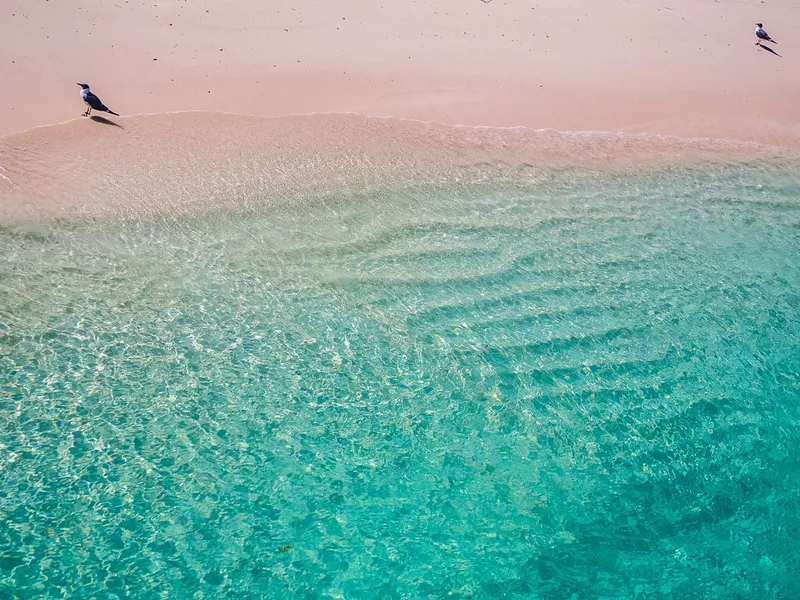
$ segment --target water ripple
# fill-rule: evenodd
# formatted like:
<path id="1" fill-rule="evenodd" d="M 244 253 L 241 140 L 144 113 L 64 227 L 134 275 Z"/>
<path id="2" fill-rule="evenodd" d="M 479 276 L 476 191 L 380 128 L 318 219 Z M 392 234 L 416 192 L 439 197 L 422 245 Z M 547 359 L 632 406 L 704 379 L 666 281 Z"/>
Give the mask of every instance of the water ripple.
<path id="1" fill-rule="evenodd" d="M 797 597 L 799 517 L 800 327 L 800 187 L 787 175 L 740 165 L 702 170 L 604 174 L 563 170 L 532 182 L 432 185 L 277 208 L 165 219 L 3 228 L 0 243 L 0 596 L 14 598 L 288 597 L 343 598 Z"/>

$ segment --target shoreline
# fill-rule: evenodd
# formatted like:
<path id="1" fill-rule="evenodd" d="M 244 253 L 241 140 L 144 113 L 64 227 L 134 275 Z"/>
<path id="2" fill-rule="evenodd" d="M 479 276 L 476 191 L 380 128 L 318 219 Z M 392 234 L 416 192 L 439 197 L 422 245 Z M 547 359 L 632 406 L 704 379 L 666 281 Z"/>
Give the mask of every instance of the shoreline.
<path id="1" fill-rule="evenodd" d="M 800 90 L 798 90 L 798 120 L 778 120 L 767 114 L 759 116 L 684 114 L 680 116 L 650 120 L 642 120 L 635 118 L 621 118 L 617 115 L 598 118 L 594 115 L 578 114 L 579 119 L 561 116 L 551 121 L 525 117 L 513 112 L 515 120 L 484 115 L 481 110 L 474 114 L 460 114 L 458 120 L 451 110 L 449 117 L 426 109 L 412 110 L 407 107 L 392 111 L 385 110 L 325 109 L 302 111 L 291 111 L 288 106 L 284 112 L 266 113 L 199 108 L 177 108 L 161 111 L 151 111 L 108 117 L 112 120 L 119 120 L 182 114 L 216 114 L 250 118 L 278 119 L 324 115 L 348 115 L 378 119 L 392 119 L 458 128 L 523 129 L 534 131 L 556 131 L 562 133 L 653 135 L 689 139 L 717 140 L 759 144 L 800 150 Z M 64 120 L 34 124 L 18 130 L 0 130 L 0 144 L 8 138 L 32 131 L 82 121 L 81 117 L 64 115 Z M 103 113 L 94 112 L 93 116 L 103 117 Z"/>
<path id="2" fill-rule="evenodd" d="M 185 114 L 215 114 L 247 118 L 274 119 L 305 117 L 313 117 L 321 115 L 345 115 L 376 119 L 391 119 L 446 127 L 507 130 L 522 129 L 539 132 L 552 131 L 568 134 L 645 135 L 669 137 L 692 140 L 716 140 L 755 144 L 800 150 L 800 122 L 779 121 L 766 118 L 708 118 L 696 115 L 646 122 L 632 122 L 617 126 L 603 126 L 601 121 L 594 125 L 577 126 L 533 125 L 527 122 L 499 123 L 485 122 L 480 119 L 468 119 L 464 122 L 457 122 L 450 119 L 439 119 L 422 111 L 419 115 L 398 114 L 362 112 L 355 110 L 318 110 L 303 112 L 285 112 L 277 114 L 265 114 L 196 108 L 188 108 L 163 111 L 157 111 L 109 116 L 110 121 Z M 7 139 L 36 130 L 60 126 L 82 121 L 82 117 L 75 116 L 48 123 L 35 124 L 23 129 L 0 132 L 0 143 Z M 94 112 L 92 116 L 104 118 L 104 113 Z"/>
<path id="3" fill-rule="evenodd" d="M 522 130 L 534 133 L 550 132 L 567 135 L 623 136 L 645 138 L 663 138 L 680 140 L 717 142 L 741 144 L 789 149 L 800 149 L 800 139 L 798 145 L 765 141 L 754 139 L 743 139 L 734 135 L 734 128 L 729 128 L 727 134 L 723 133 L 716 135 L 698 135 L 665 133 L 650 125 L 633 126 L 617 130 L 613 129 L 563 129 L 548 126 L 532 127 L 524 124 L 508 125 L 458 123 L 421 118 L 391 115 L 366 114 L 353 111 L 344 111 L 324 110 L 302 113 L 291 113 L 267 116 L 250 113 L 205 110 L 199 109 L 183 109 L 163 112 L 150 112 L 106 117 L 103 113 L 93 112 L 89 120 L 95 117 L 122 122 L 129 120 L 188 115 L 208 116 L 215 115 L 248 119 L 271 120 L 312 118 L 319 117 L 352 117 L 367 120 L 405 122 L 444 128 L 461 129 L 507 131 Z M 34 125 L 26 129 L 0 134 L 0 142 L 43 129 L 55 128 L 85 121 L 87 117 L 79 116 L 57 122 Z M 773 123 L 777 127 L 794 127 L 784 123 Z"/>

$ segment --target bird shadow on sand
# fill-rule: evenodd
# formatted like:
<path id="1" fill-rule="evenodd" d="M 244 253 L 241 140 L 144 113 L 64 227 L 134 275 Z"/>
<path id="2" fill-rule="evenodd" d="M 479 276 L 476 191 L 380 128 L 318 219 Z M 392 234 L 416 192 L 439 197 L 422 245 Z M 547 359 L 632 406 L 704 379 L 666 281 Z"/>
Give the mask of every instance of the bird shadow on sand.
<path id="1" fill-rule="evenodd" d="M 783 57 L 771 48 L 763 44 L 758 44 L 759 47 L 774 55 L 778 57 Z"/>
<path id="2" fill-rule="evenodd" d="M 115 122 L 111 120 L 107 119 L 103 117 L 93 115 L 88 118 L 95 122 L 120 128 L 124 128 L 122 126 Z"/>

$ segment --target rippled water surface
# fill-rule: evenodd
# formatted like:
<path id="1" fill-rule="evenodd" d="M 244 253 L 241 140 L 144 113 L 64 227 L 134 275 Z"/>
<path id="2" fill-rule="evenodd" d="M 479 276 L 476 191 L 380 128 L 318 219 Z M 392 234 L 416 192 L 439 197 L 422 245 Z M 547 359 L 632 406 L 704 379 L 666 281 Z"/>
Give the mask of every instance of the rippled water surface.
<path id="1" fill-rule="evenodd" d="M 431 186 L 246 213 L 205 215 L 168 220 L 11 228 L 0 231 L 0 598 L 800 598 L 800 189 L 795 178 L 759 167 L 718 167 L 616 175 L 564 172 L 531 183 Z"/>

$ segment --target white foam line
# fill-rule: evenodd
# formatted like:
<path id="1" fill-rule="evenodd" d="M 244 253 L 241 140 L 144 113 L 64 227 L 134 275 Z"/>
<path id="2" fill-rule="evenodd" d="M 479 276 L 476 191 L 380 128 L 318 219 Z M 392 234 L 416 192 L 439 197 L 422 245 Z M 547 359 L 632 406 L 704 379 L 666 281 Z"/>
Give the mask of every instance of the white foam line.
<path id="1" fill-rule="evenodd" d="M 583 135 L 590 136 L 601 136 L 633 139 L 677 141 L 736 143 L 742 145 L 761 147 L 782 147 L 755 141 L 740 140 L 728 137 L 719 138 L 696 136 L 689 137 L 651 132 L 637 132 L 594 130 L 561 130 L 553 128 L 533 128 L 523 125 L 500 126 L 496 125 L 474 125 L 446 123 L 433 120 L 429 121 L 407 117 L 403 117 L 379 115 L 368 115 L 347 111 L 338 112 L 328 111 L 320 111 L 316 112 L 292 114 L 284 117 L 320 115 L 344 115 L 361 117 L 367 120 L 379 120 L 405 122 L 443 127 L 451 129 L 465 129 L 483 131 L 518 131 L 534 133 L 555 133 L 567 136 Z"/>

